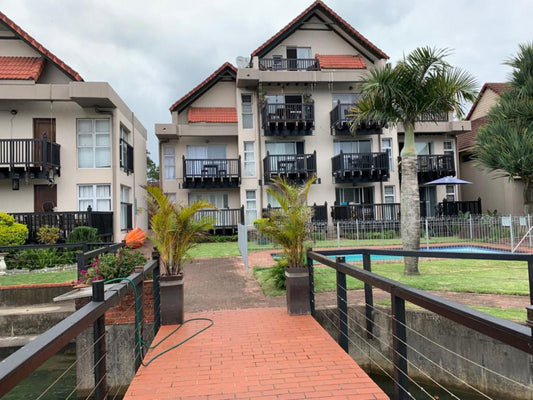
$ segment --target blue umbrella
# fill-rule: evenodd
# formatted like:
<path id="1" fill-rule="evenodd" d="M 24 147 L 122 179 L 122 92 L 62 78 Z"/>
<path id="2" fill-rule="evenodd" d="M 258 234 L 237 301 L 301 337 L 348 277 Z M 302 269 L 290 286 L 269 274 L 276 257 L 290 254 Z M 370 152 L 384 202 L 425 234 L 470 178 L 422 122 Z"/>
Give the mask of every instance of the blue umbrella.
<path id="1" fill-rule="evenodd" d="M 426 183 L 424 186 L 449 185 L 456 185 L 467 184 L 471 184 L 472 182 L 449 176 L 446 177 L 440 178 Z"/>

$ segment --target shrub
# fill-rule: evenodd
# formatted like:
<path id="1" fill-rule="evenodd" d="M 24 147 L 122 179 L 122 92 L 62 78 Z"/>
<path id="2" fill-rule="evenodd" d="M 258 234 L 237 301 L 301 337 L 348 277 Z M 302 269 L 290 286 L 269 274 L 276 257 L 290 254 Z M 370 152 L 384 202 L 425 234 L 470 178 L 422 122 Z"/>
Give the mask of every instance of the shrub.
<path id="1" fill-rule="evenodd" d="M 237 242 L 238 240 L 238 235 L 208 235 L 206 236 L 197 242 L 200 243 L 214 243 L 233 242 Z"/>
<path id="2" fill-rule="evenodd" d="M 24 244 L 28 236 L 28 229 L 25 225 L 15 222 L 14 218 L 10 215 L 5 213 L 0 213 L 0 246 L 12 246 Z"/>
<path id="3" fill-rule="evenodd" d="M 14 269 L 12 268 L 35 270 L 37 269 L 50 268 L 72 263 L 73 261 L 68 253 L 62 252 L 56 248 L 50 248 L 46 249 L 29 249 L 23 250 L 10 254 L 9 258 L 6 258 L 6 263 L 9 269 Z"/>
<path id="4" fill-rule="evenodd" d="M 67 243 L 92 243 L 101 241 L 98 236 L 98 232 L 97 228 L 86 226 L 79 226 L 74 228 L 66 240 Z"/>
<path id="5" fill-rule="evenodd" d="M 60 230 L 58 227 L 45 225 L 40 227 L 37 233 L 37 238 L 39 243 L 46 244 L 56 244 L 60 237 Z"/>
<path id="6" fill-rule="evenodd" d="M 118 250 L 116 254 L 106 253 L 94 259 L 90 267 L 86 270 L 80 271 L 83 276 L 79 281 L 79 283 L 89 283 L 94 280 L 101 279 L 108 280 L 116 278 L 123 278 L 129 276 L 137 266 L 144 265 L 147 261 L 145 256 L 140 251 L 132 249 L 128 247 L 125 247 Z"/>
<path id="7" fill-rule="evenodd" d="M 288 261 L 284 258 L 280 258 L 275 265 L 271 267 L 268 271 L 266 280 L 272 280 L 274 286 L 278 289 L 285 289 L 286 287 L 285 283 L 286 279 L 285 274 L 285 270 L 288 266 Z"/>

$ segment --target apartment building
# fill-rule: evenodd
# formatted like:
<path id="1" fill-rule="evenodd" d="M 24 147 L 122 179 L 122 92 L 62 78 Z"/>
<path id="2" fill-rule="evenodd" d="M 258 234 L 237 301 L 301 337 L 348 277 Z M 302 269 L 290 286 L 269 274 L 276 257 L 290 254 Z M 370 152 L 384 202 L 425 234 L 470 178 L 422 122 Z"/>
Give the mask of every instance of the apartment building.
<path id="1" fill-rule="evenodd" d="M 480 197 L 483 198 L 483 209 L 492 211 L 497 210 L 499 214 L 510 215 L 520 215 L 524 214 L 523 185 L 520 180 L 511 181 L 497 172 L 490 172 L 481 166 L 476 164 L 472 157 L 472 147 L 476 144 L 478 130 L 489 121 L 487 116 L 490 109 L 498 104 L 501 94 L 509 87 L 509 83 L 493 82 L 487 82 L 483 86 L 476 100 L 467 115 L 466 119 L 471 122 L 471 130 L 457 136 L 457 143 L 459 158 L 459 167 L 462 178 L 473 183 L 461 188 L 463 200 L 474 200 Z"/>
<path id="2" fill-rule="evenodd" d="M 53 211 L 61 228 L 66 222 L 67 212 L 85 212 L 90 205 L 93 212 L 105 212 L 106 219 L 101 221 L 117 241 L 121 240 L 126 232 L 134 226 L 147 228 L 147 216 L 139 211 L 145 207 L 145 191 L 140 187 L 146 184 L 146 130 L 125 103 L 107 82 L 85 82 L 79 74 L 33 38 L 4 14 L 0 13 L 0 211 L 11 213 L 26 213 L 24 222 L 29 222 L 32 213 Z M 78 223 L 81 215 L 70 214 L 70 225 Z"/>
<path id="3" fill-rule="evenodd" d="M 340 219 L 399 219 L 399 199 L 400 177 L 398 159 L 402 145 L 403 126 L 381 126 L 371 123 L 358 125 L 356 136 L 350 134 L 348 124 L 350 106 L 357 102 L 365 75 L 372 69 L 386 64 L 389 57 L 321 1 L 316 1 L 281 30 L 252 52 L 249 58 L 237 57 L 237 66 L 227 63 L 171 106 L 172 124 L 156 124 L 156 133 L 160 144 L 161 178 L 163 190 L 179 201 L 191 203 L 201 198 L 211 202 L 221 211 L 219 215 L 244 206 L 245 221 L 250 226 L 267 206 L 276 207 L 276 202 L 266 191 L 274 177 L 282 176 L 294 182 L 301 182 L 313 175 L 316 179 L 309 195 L 309 202 L 323 208 L 314 215 L 330 222 Z M 428 181 L 456 174 L 456 133 L 470 129 L 468 123 L 452 121 L 452 115 L 443 115 L 437 123 L 422 121 L 416 124 L 416 144 L 419 155 L 419 178 L 423 215 L 431 216 L 438 212 L 438 203 L 443 199 L 454 202 L 458 197 L 455 186 L 422 186 Z M 221 226 L 229 220 L 216 222 Z"/>

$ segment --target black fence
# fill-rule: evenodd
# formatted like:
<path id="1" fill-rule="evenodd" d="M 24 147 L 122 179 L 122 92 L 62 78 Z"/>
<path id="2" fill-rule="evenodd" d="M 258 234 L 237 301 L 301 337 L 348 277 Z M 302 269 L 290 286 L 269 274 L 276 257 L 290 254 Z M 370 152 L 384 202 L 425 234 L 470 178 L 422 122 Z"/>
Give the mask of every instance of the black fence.
<path id="1" fill-rule="evenodd" d="M 349 127 L 351 108 L 355 104 L 338 103 L 330 112 L 330 125 L 333 130 L 333 134 L 340 135 L 349 135 L 350 133 Z M 356 126 L 356 134 L 379 134 L 382 130 L 382 126 L 378 123 L 370 121 L 363 121 Z"/>
<path id="2" fill-rule="evenodd" d="M 388 180 L 390 174 L 389 167 L 389 160 L 388 153 L 384 152 L 370 153 L 344 153 L 342 152 L 332 158 L 332 173 L 335 178 L 335 183 L 356 182 L 367 182 Z"/>
<path id="3" fill-rule="evenodd" d="M 87 211 L 72 211 L 42 212 L 8 213 L 14 217 L 16 222 L 26 225 L 29 231 L 28 243 L 37 243 L 37 234 L 40 228 L 45 225 L 57 227 L 61 230 L 62 240 L 64 240 L 69 236 L 73 229 L 79 226 L 89 226 L 97 229 L 99 237 L 104 241 L 113 241 L 113 212 L 101 212 L 95 211 L 89 206 Z"/>
<path id="4" fill-rule="evenodd" d="M 314 124 L 314 103 L 307 103 L 286 103 L 264 104 L 262 111 L 263 126 L 265 136 L 292 136 L 311 135 Z"/>
<path id="5" fill-rule="evenodd" d="M 244 205 L 241 208 L 229 209 L 199 210 L 195 215 L 195 219 L 199 219 L 203 217 L 209 217 L 213 222 L 214 229 L 212 234 L 220 234 L 231 235 L 236 234 L 239 223 L 244 224 L 245 217 L 244 216 Z"/>
<path id="6" fill-rule="evenodd" d="M 419 185 L 430 181 L 448 176 L 454 176 L 456 173 L 453 155 L 417 155 L 418 162 L 417 165 L 418 179 Z M 398 158 L 399 166 L 399 176 L 401 180 L 401 157 Z"/>
<path id="7" fill-rule="evenodd" d="M 276 57 L 274 58 L 263 58 L 259 60 L 259 69 L 262 70 L 285 71 L 315 71 L 320 70 L 318 60 L 315 58 L 308 59 L 304 59 L 280 58 Z"/>
<path id="8" fill-rule="evenodd" d="M 264 173 L 265 182 L 269 182 L 273 177 L 283 176 L 290 180 L 295 180 L 299 181 L 304 180 L 315 174 L 317 169 L 316 158 L 316 152 L 308 154 L 269 155 L 269 151 L 263 161 Z"/>
<path id="9" fill-rule="evenodd" d="M 240 156 L 236 159 L 187 159 L 183 156 L 183 188 L 189 188 L 214 187 L 239 187 L 241 179 L 241 161 Z"/>
<path id="10" fill-rule="evenodd" d="M 313 215 L 311 221 L 315 224 L 327 224 L 327 218 L 328 220 L 327 212 L 328 208 L 327 207 L 327 202 L 325 202 L 324 205 L 318 205 L 315 203 L 311 206 L 310 206 L 313 210 Z M 269 204 L 267 207 L 262 209 L 262 218 L 268 218 L 272 210 L 280 209 L 277 207 L 273 207 Z"/>

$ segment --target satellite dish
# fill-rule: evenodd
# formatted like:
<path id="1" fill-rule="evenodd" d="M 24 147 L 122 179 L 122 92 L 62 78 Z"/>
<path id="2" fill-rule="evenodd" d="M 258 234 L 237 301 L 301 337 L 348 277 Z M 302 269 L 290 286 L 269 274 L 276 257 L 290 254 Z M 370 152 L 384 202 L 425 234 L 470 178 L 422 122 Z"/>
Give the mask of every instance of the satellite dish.
<path id="1" fill-rule="evenodd" d="M 238 68 L 244 68 L 248 67 L 249 63 L 249 58 L 247 57 L 239 56 L 237 57 L 236 58 L 236 63 Z"/>

